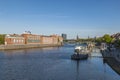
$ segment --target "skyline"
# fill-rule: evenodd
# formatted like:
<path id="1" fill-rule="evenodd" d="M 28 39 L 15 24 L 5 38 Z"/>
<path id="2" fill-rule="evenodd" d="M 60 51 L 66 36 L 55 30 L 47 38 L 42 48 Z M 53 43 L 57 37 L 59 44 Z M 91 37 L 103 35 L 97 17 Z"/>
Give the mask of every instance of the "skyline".
<path id="1" fill-rule="evenodd" d="M 86 38 L 88 37 L 101 36 L 105 34 L 111 34 L 119 32 L 120 26 L 120 1 L 118 0 L 28 0 L 0 0 L 0 33 L 4 33 L 7 34 L 11 33 L 16 33 L 20 34 L 25 31 L 30 31 L 34 34 L 39 34 L 46 35 L 57 34 L 62 35 L 60 34 L 64 33 L 68 35 L 68 38 L 76 38 L 77 35 L 79 35 L 79 37 Z"/>

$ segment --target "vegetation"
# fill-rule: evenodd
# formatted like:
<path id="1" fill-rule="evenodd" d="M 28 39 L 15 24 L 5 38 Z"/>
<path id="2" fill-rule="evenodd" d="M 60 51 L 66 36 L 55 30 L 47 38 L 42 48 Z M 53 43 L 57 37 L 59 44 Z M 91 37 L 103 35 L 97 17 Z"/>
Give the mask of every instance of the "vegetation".
<path id="1" fill-rule="evenodd" d="M 107 44 L 112 43 L 113 38 L 111 38 L 111 36 L 107 34 L 105 34 L 102 38 L 104 42 L 109 43 Z"/>
<path id="2" fill-rule="evenodd" d="M 108 44 L 114 44 L 116 46 L 120 47 L 120 40 L 118 39 L 112 38 L 111 35 L 107 34 L 104 35 L 104 36 L 96 38 L 87 38 L 89 39 L 78 38 L 77 37 L 76 42 L 96 42 L 96 45 L 100 45 L 103 41 L 104 42 Z M 64 42 L 68 42 L 68 40 L 64 40 Z"/>
<path id="3" fill-rule="evenodd" d="M 5 34 L 0 34 L 0 45 L 3 44 L 4 44 Z"/>
<path id="4" fill-rule="evenodd" d="M 116 47 L 120 47 L 120 40 L 115 40 L 114 44 Z"/>
<path id="5" fill-rule="evenodd" d="M 114 37 L 113 39 L 110 35 L 106 34 L 102 37 L 100 37 L 95 40 L 95 41 L 100 43 L 103 42 L 108 43 L 108 44 L 113 42 L 114 41 Z"/>
<path id="6" fill-rule="evenodd" d="M 68 42 L 68 40 L 63 40 L 63 42 Z"/>

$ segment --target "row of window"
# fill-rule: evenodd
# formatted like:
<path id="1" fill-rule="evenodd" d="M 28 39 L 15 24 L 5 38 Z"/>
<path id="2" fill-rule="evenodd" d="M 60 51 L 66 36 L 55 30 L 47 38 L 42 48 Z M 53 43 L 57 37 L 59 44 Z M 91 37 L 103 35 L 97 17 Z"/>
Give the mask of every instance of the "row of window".
<path id="1" fill-rule="evenodd" d="M 16 43 L 24 43 L 24 40 L 20 40 L 14 39 L 13 42 Z"/>
<path id="2" fill-rule="evenodd" d="M 29 36 L 28 39 L 40 40 L 40 36 L 36 36 L 32 37 L 34 36 Z"/>
<path id="3" fill-rule="evenodd" d="M 27 39 L 34 40 L 40 40 L 40 38 L 29 38 Z"/>
<path id="4" fill-rule="evenodd" d="M 34 40 L 28 39 L 27 42 L 30 43 L 40 43 L 40 40 Z"/>

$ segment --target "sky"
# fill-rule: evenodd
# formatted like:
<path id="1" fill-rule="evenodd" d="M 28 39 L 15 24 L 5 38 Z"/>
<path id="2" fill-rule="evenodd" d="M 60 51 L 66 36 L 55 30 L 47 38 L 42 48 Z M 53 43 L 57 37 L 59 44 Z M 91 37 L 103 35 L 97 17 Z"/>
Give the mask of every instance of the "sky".
<path id="1" fill-rule="evenodd" d="M 98 36 L 98 37 L 103 35 L 106 34 L 111 34 L 115 33 L 120 32 L 120 0 L 0 0 L 0 34 L 11 34 L 15 33 L 17 34 L 21 34 L 25 31 L 30 31 L 34 34 L 38 34 L 47 35 L 56 34 L 60 35 L 63 33 L 67 34 L 67 35 L 69 39 L 76 38 L 77 35 L 81 38 L 93 37 Z"/>

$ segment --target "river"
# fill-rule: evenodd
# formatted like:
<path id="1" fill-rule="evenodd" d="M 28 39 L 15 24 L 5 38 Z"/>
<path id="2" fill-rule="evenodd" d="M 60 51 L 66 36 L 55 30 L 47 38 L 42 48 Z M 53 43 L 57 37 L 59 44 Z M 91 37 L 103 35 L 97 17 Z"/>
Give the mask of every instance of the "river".
<path id="1" fill-rule="evenodd" d="M 101 54 L 99 51 L 99 49 L 95 48 L 91 54 L 91 55 L 87 60 L 77 61 L 71 60 L 70 57 L 73 53 L 74 49 L 74 45 L 66 45 L 62 47 L 56 47 L 38 48 L 30 49 L 12 50 L 0 51 L 0 80 L 120 80 L 120 75 L 115 72 L 110 66 L 105 63 L 103 63 L 103 59 Z"/>

